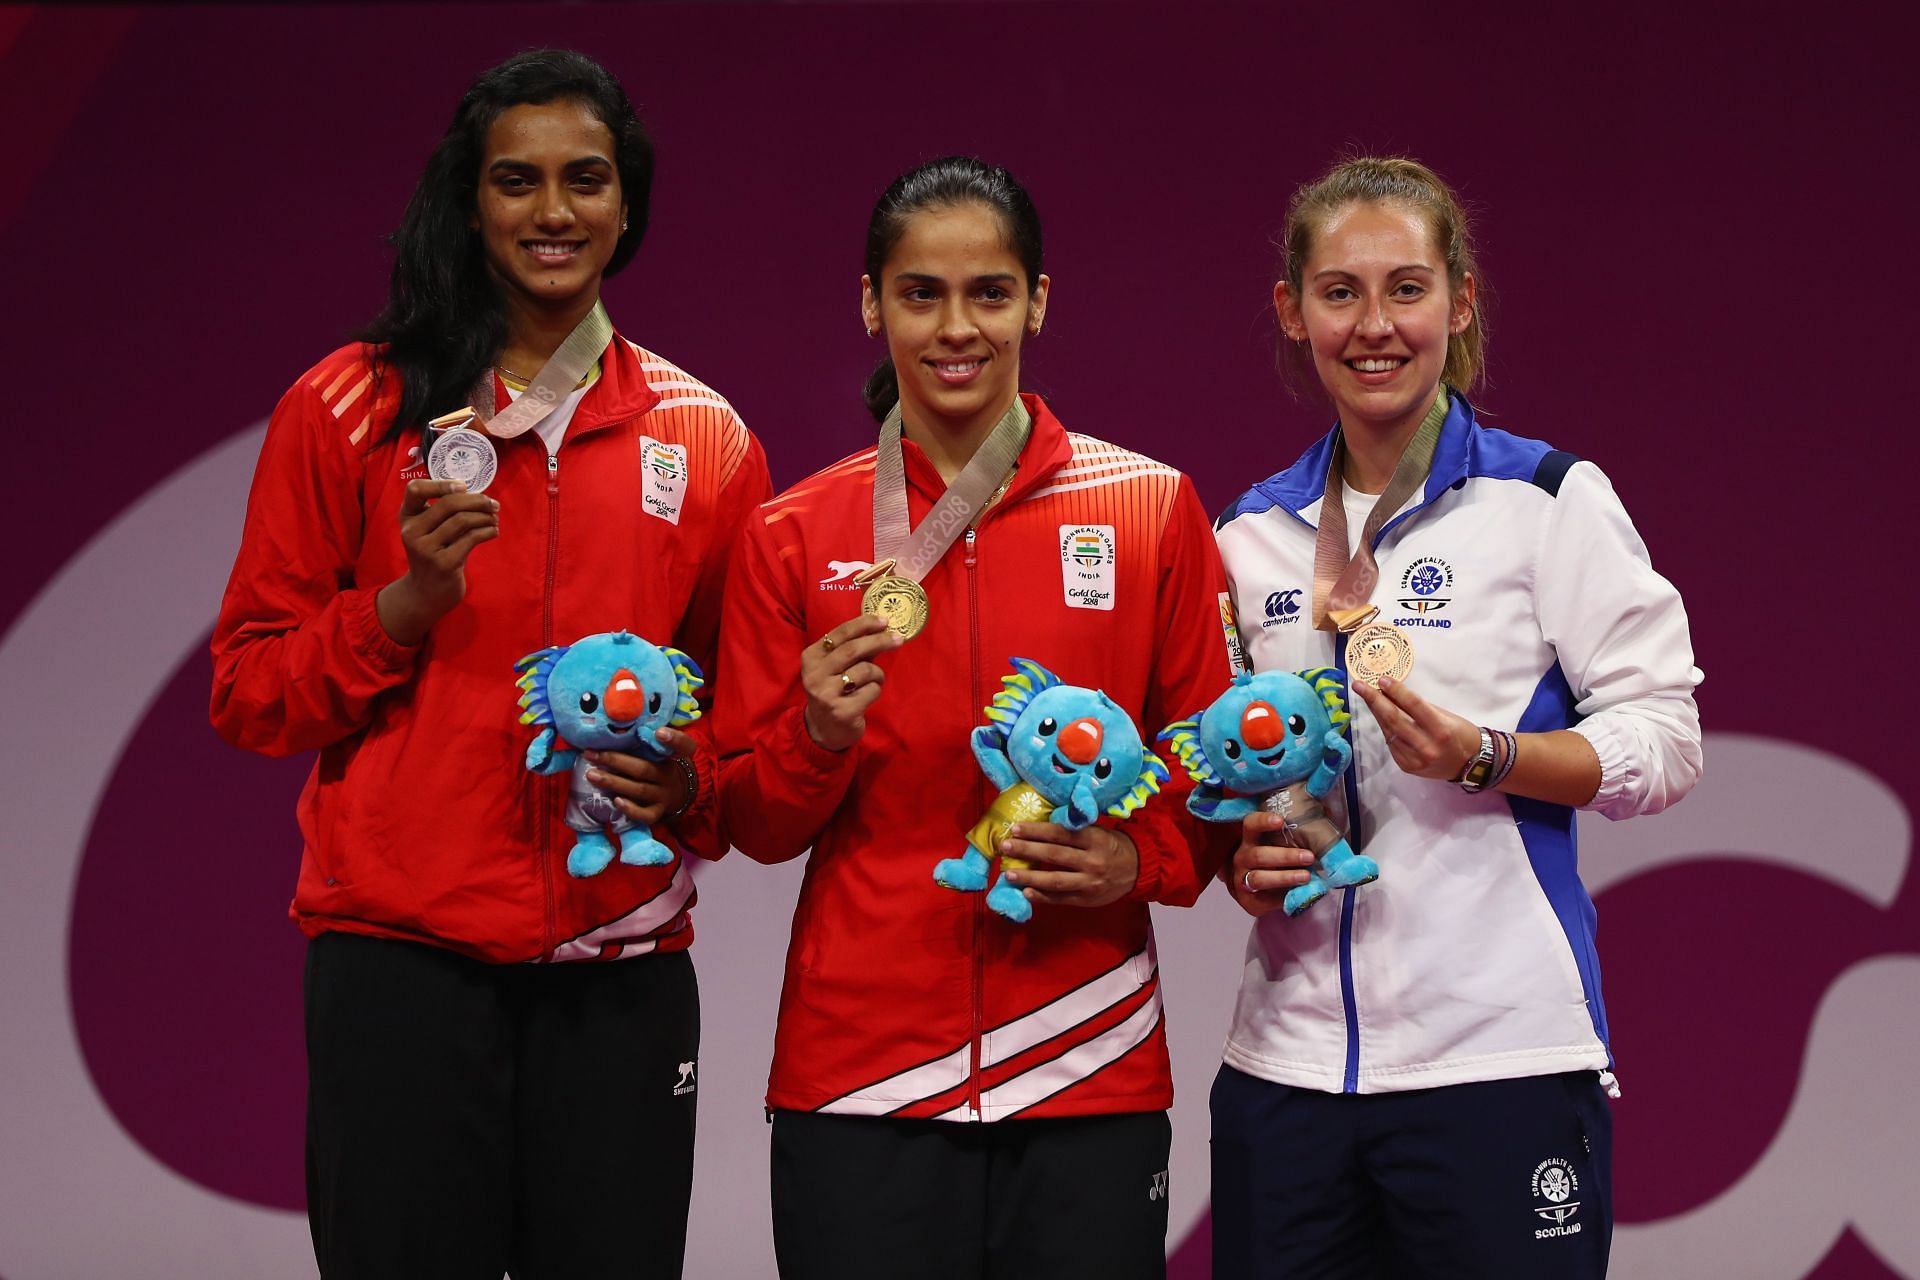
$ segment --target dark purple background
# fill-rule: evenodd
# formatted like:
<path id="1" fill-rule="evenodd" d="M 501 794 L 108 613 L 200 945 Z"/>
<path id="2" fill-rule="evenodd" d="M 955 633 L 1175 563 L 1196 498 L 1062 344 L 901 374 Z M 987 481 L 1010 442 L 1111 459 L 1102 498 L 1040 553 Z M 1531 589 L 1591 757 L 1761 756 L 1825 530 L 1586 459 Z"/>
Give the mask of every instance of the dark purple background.
<path id="1" fill-rule="evenodd" d="M 932 154 L 966 150 L 1011 167 L 1044 214 L 1053 291 L 1046 338 L 1029 348 L 1027 376 L 1071 425 L 1159 455 L 1191 472 L 1211 508 L 1289 460 L 1327 421 L 1324 406 L 1289 402 L 1271 367 L 1273 250 L 1288 193 L 1348 149 L 1405 150 L 1438 167 L 1476 208 L 1490 310 L 1492 384 L 1476 397 L 1494 423 L 1600 461 L 1692 614 L 1708 729 L 1791 738 L 1875 771 L 1915 809 L 1905 678 L 1893 658 L 1909 571 L 1909 279 L 1915 187 L 1908 41 L 1829 9 L 1797 13 L 1391 3 L 1356 8 L 983 4 L 0 9 L 0 119 L 10 124 L 0 232 L 11 283 L 6 325 L 16 462 L 9 555 L 0 561 L 0 626 L 8 625 L 89 536 L 179 465 L 262 418 L 294 377 L 378 308 L 388 262 L 380 246 L 457 97 L 476 70 L 519 48 L 550 41 L 591 51 L 623 78 L 660 146 L 653 225 L 641 256 L 606 292 L 617 324 L 727 393 L 763 441 L 782 486 L 871 439 L 855 390 L 875 356 L 856 313 L 861 238 L 871 200 L 893 173 Z M 188 661 L 142 722 L 96 816 L 70 933 L 74 1016 L 96 1085 L 132 1134 L 174 1170 L 244 1201 L 299 1206 L 299 938 L 283 917 L 299 847 L 290 814 L 303 766 L 254 760 L 221 745 L 206 726 L 207 664 Z M 1865 956 L 1920 950 L 1920 902 L 1909 883 L 1889 913 L 1787 871 L 1719 863 L 1657 872 L 1601 896 L 1610 1014 L 1636 1090 L 1619 1114 L 1618 1210 L 1622 1223 L 1662 1220 L 1725 1192 L 1769 1143 L 1789 1104 L 1813 1007 L 1837 974 Z M 1897 1275 L 1847 1235 L 1815 1274 L 1832 1279 Z"/>

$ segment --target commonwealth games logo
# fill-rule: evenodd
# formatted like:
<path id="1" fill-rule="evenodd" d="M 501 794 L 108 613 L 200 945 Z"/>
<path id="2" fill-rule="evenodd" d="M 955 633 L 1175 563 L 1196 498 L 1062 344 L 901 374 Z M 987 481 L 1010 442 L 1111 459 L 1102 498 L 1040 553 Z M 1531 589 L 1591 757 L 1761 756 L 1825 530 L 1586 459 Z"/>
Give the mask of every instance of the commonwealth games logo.
<path id="1" fill-rule="evenodd" d="M 1451 602 L 1450 594 L 1453 583 L 1453 571 L 1447 562 L 1437 557 L 1424 557 L 1413 562 L 1404 572 L 1400 582 L 1401 592 L 1398 603 L 1401 608 L 1417 614 L 1425 614 L 1443 609 Z"/>
<path id="2" fill-rule="evenodd" d="M 646 464 L 656 475 L 669 480 L 684 478 L 684 464 L 678 454 L 661 444 L 656 443 L 648 446 L 646 453 Z"/>
<path id="3" fill-rule="evenodd" d="M 1535 1201 L 1534 1210 L 1537 1216 L 1554 1224 L 1535 1230 L 1536 1240 L 1581 1233 L 1582 1223 L 1570 1222 L 1580 1207 L 1580 1202 L 1573 1198 L 1579 1189 L 1578 1177 L 1570 1163 L 1563 1159 L 1555 1157 L 1542 1161 L 1533 1171 L 1531 1186 Z"/>

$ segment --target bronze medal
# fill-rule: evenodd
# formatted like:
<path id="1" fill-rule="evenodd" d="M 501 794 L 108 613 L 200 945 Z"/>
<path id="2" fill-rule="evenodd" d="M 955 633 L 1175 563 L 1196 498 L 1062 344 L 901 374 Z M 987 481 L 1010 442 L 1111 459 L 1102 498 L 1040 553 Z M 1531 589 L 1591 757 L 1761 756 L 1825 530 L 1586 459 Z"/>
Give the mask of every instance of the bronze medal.
<path id="1" fill-rule="evenodd" d="M 925 626 L 929 616 L 929 602 L 925 592 L 916 581 L 896 574 L 886 574 L 873 580 L 862 595 L 862 613 L 879 616 L 887 622 L 889 628 L 907 639 L 914 638 Z"/>
<path id="2" fill-rule="evenodd" d="M 1404 682 L 1412 668 L 1414 658 L 1412 644 L 1406 633 L 1391 623 L 1367 622 L 1349 634 L 1345 651 L 1347 668 L 1353 680 L 1363 680 L 1377 688 L 1383 676 Z"/>

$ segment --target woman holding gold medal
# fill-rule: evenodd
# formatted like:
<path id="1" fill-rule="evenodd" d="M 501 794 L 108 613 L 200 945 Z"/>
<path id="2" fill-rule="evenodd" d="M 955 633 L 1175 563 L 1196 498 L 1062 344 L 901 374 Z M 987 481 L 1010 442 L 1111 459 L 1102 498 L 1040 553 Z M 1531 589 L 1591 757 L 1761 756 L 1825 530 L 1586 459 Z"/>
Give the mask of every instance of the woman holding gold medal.
<path id="1" fill-rule="evenodd" d="M 1379 881 L 1335 894 L 1293 919 L 1278 910 L 1287 889 L 1305 881 L 1299 851 L 1272 843 L 1278 819 L 1254 814 L 1224 875 L 1237 902 L 1257 919 L 1213 1105 L 1214 1268 L 1218 1276 L 1602 1276 L 1611 1233 L 1611 1127 L 1605 1094 L 1616 1093 L 1593 939 L 1594 909 L 1576 874 L 1573 813 L 1584 807 L 1616 819 L 1661 810 L 1687 793 L 1702 768 L 1693 654 L 1680 596 L 1658 573 L 1608 481 L 1593 464 L 1479 423 L 1467 397 L 1483 364 L 1480 282 L 1465 214 L 1448 186 L 1410 159 L 1349 160 L 1297 193 L 1289 209 L 1284 277 L 1274 290 L 1286 356 L 1299 376 L 1310 370 L 1339 412 L 1336 427 L 1289 468 L 1252 488 L 1222 517 L 1217 530 L 1250 660 L 1257 670 L 1342 666 L 1360 703 L 1345 794 L 1353 846 L 1379 863 Z"/>
<path id="2" fill-rule="evenodd" d="M 1004 878 L 987 894 L 936 884 L 936 865 L 967 863 L 977 891 L 989 883 L 988 859 L 971 851 L 967 835 L 996 799 L 968 744 L 1015 656 L 1037 662 L 1068 683 L 1103 689 L 1146 733 L 1212 698 L 1230 677 L 1218 599 L 1224 584 L 1205 515 L 1187 478 L 1149 458 L 1066 430 L 1045 401 L 1019 391 L 1022 345 L 1040 333 L 1050 301 L 1038 217 L 1025 191 L 1003 170 L 953 156 L 905 173 L 882 194 L 869 226 L 860 318 L 890 354 L 866 388 L 880 441 L 784 492 L 747 527 L 728 588 L 720 705 L 723 805 L 733 843 L 767 863 L 812 852 L 795 914 L 769 1089 L 775 1245 L 784 1277 L 1156 1276 L 1163 1273 L 1171 1087 L 1147 903 L 1191 901 L 1206 880 L 1186 837 L 1180 792 L 1155 798 L 1124 824 L 1018 823 L 994 849 Z"/>
<path id="3" fill-rule="evenodd" d="M 710 672 L 731 535 L 771 490 L 762 451 L 721 396 L 615 333 L 599 300 L 602 281 L 634 257 L 646 228 L 653 150 L 621 87 L 605 69 L 578 53 L 545 49 L 517 55 L 476 80 L 427 163 L 398 232 L 389 304 L 365 336 L 303 374 L 273 413 L 256 474 L 241 547 L 214 634 L 213 722 L 234 743 L 269 754 L 320 753 L 298 811 L 305 847 L 291 915 L 307 935 L 308 1202 L 316 1255 L 323 1277 L 678 1277 L 691 1181 L 699 1006 L 690 959 L 692 888 L 683 850 L 714 856 L 714 758 L 701 725 L 657 735 L 673 754 L 656 765 L 628 752 L 601 753 L 586 781 L 672 844 L 667 866 L 612 865 L 586 878 L 568 874 L 568 777 L 531 774 L 514 673 L 522 655 L 616 629 L 682 649 Z"/>

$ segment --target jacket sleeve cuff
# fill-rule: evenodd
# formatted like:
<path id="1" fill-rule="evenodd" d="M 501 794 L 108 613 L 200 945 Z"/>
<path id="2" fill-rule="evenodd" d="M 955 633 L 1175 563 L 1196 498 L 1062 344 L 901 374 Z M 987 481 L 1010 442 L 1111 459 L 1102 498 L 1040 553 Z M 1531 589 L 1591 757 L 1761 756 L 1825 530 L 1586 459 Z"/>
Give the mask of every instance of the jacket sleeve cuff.
<path id="1" fill-rule="evenodd" d="M 695 792 L 682 815 L 682 819 L 705 820 L 714 809 L 717 792 L 716 782 L 719 770 L 719 760 L 711 741 L 703 735 L 690 735 L 695 745 L 691 760 L 695 773 Z"/>
<path id="2" fill-rule="evenodd" d="M 785 758 L 799 762 L 803 767 L 801 772 L 809 778 L 838 789 L 851 774 L 860 749 L 858 742 L 843 751 L 833 751 L 817 743 L 805 726 L 804 709 L 796 707 L 784 712 L 776 726 L 776 734 L 782 741 L 777 753 Z"/>
<path id="3" fill-rule="evenodd" d="M 352 651 L 364 664 L 370 676 L 394 679 L 407 675 L 414 667 L 423 646 L 402 645 L 387 634 L 378 617 L 376 599 L 377 589 L 358 588 L 343 593 L 341 597 L 341 613 L 343 628 Z"/>
<path id="4" fill-rule="evenodd" d="M 1125 897 L 1128 901 L 1151 902 L 1159 901 L 1167 882 L 1170 841 L 1178 838 L 1178 832 L 1164 816 L 1149 808 L 1138 813 L 1126 821 L 1103 819 L 1103 823 L 1128 836 L 1135 848 L 1138 856 L 1138 870 L 1135 884 Z"/>

